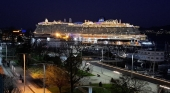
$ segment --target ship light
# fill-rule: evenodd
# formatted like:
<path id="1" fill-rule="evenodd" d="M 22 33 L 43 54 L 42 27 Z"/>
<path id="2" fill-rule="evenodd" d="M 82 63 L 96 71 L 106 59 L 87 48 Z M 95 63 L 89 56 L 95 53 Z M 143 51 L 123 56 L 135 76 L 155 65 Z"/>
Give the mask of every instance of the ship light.
<path id="1" fill-rule="evenodd" d="M 47 37 L 47 41 L 50 41 L 50 39 L 51 38 Z"/>
<path id="2" fill-rule="evenodd" d="M 77 38 L 74 38 L 75 41 L 77 41 Z"/>
<path id="3" fill-rule="evenodd" d="M 66 39 L 67 38 L 70 36 L 66 35 Z"/>
<path id="4" fill-rule="evenodd" d="M 62 36 L 58 33 L 56 33 L 56 36 L 58 37 Z"/>
<path id="5" fill-rule="evenodd" d="M 122 44 L 120 43 L 122 42 L 118 41 L 118 45 Z"/>
<path id="6" fill-rule="evenodd" d="M 142 42 L 142 44 L 149 45 L 153 44 L 150 42 Z"/>

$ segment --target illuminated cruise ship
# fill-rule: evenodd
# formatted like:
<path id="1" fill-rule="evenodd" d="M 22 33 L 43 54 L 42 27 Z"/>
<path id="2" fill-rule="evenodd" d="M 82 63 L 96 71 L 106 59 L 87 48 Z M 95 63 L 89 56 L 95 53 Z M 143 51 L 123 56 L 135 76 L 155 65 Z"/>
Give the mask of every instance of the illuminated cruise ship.
<path id="1" fill-rule="evenodd" d="M 69 21 L 70 22 L 63 21 L 65 22 L 60 21 L 56 21 L 50 22 L 46 18 L 44 22 L 42 22 L 38 23 L 34 33 L 35 33 L 35 37 L 36 37 L 47 34 L 51 36 L 53 36 L 63 38 L 72 38 L 70 39 L 76 41 L 80 41 L 83 43 L 89 43 L 93 44 L 100 43 L 108 44 L 121 45 L 132 45 L 139 46 L 141 45 L 140 41 L 145 41 L 147 38 L 147 36 L 143 34 L 140 34 L 139 27 L 140 26 L 135 26 L 128 23 L 122 23 L 121 20 L 108 20 L 104 21 L 104 19 L 99 19 L 99 21 L 98 22 L 94 22 L 86 20 L 85 20 L 84 24 L 83 22 L 78 22 L 72 23 L 70 18 Z"/>

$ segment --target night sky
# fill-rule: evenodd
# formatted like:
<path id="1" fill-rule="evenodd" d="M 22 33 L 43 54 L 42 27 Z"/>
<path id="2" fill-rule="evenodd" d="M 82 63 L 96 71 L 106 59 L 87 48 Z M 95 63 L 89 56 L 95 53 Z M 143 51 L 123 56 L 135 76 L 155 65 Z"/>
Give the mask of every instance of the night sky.
<path id="1" fill-rule="evenodd" d="M 124 22 L 143 27 L 160 26 L 166 25 L 170 25 L 170 0 L 1 0 L 0 3 L 0 27 L 10 27 L 12 26 L 18 28 L 31 28 L 35 29 L 36 27 L 35 25 L 39 22 L 41 22 L 45 20 L 46 17 L 49 21 L 60 20 L 64 20 L 65 17 L 68 22 L 69 17 L 70 19 L 71 17 L 73 22 L 84 22 L 85 18 L 86 20 L 97 21 L 101 17 L 105 17 L 105 19 L 121 19 L 123 23 Z"/>

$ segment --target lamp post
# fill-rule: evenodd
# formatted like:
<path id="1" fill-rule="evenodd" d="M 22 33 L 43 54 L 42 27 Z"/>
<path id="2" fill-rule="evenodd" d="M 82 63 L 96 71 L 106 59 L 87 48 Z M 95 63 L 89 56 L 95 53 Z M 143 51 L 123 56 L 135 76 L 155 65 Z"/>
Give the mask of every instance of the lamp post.
<path id="1" fill-rule="evenodd" d="M 134 55 L 137 50 L 136 49 L 134 53 L 133 51 L 131 58 L 132 58 L 132 62 L 131 73 L 131 79 L 133 77 L 134 65 L 133 67 L 134 59 Z M 135 54 L 135 56 L 136 56 L 136 55 Z"/>
<path id="2" fill-rule="evenodd" d="M 48 63 L 37 63 L 40 64 L 44 65 L 43 66 L 43 74 L 44 72 L 43 81 L 43 93 L 45 93 L 45 84 L 46 72 L 46 66 L 44 66 Z M 36 64 L 36 65 L 37 65 L 37 64 Z"/>
<path id="3" fill-rule="evenodd" d="M 102 49 L 102 58 L 100 62 L 104 61 L 103 60 L 103 47 Z M 102 71 L 103 65 L 101 65 L 101 72 L 103 75 L 103 69 Z"/>
<path id="4" fill-rule="evenodd" d="M 26 74 L 25 67 L 26 66 L 25 61 L 25 54 L 27 53 L 19 53 L 23 55 L 24 68 L 24 93 L 25 91 L 25 82 L 26 82 L 25 78 Z"/>
<path id="5" fill-rule="evenodd" d="M 24 93 L 25 91 L 25 54 L 23 54 L 24 66 Z"/>
<path id="6" fill-rule="evenodd" d="M 132 78 L 133 66 L 133 53 L 132 56 L 132 62 L 131 73 L 131 78 Z"/>
<path id="7" fill-rule="evenodd" d="M 43 66 L 44 76 L 43 81 L 44 93 L 45 93 L 45 80 L 46 74 L 45 76 L 46 73 L 45 68 L 46 70 L 45 65 L 43 62 Z"/>
<path id="8" fill-rule="evenodd" d="M 103 47 L 102 49 L 102 61 L 103 59 Z"/>

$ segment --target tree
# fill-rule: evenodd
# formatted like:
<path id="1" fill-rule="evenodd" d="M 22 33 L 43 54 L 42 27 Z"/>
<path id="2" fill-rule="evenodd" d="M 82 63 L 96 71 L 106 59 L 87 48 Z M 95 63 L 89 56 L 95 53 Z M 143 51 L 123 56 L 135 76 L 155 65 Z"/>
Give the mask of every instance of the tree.
<path id="1" fill-rule="evenodd" d="M 71 93 L 73 93 L 73 90 L 76 84 L 79 83 L 79 82 L 82 78 L 86 76 L 84 72 L 88 73 L 90 71 L 89 67 L 87 70 L 86 65 L 82 67 L 82 58 L 81 53 L 79 53 L 78 52 L 79 52 L 81 52 L 77 50 L 79 49 L 75 49 L 77 52 L 78 54 L 77 56 L 73 56 L 75 55 L 72 53 L 70 53 L 69 57 L 67 59 L 64 63 L 64 67 L 68 73 L 69 77 L 70 77 L 69 81 L 71 86 Z"/>
<path id="2" fill-rule="evenodd" d="M 63 55 L 65 55 L 67 59 L 63 61 L 62 60 L 62 65 L 60 65 L 60 69 L 61 68 L 65 69 L 68 74 L 70 86 L 72 88 L 70 88 L 71 93 L 73 93 L 74 88 L 79 82 L 83 77 L 87 76 L 88 75 L 84 73 L 87 73 L 91 70 L 87 70 L 87 66 L 82 67 L 82 51 L 81 42 L 77 42 L 75 43 L 74 41 L 70 41 L 64 42 L 63 40 L 62 45 L 62 47 L 60 47 L 59 52 L 60 53 Z"/>
<path id="3" fill-rule="evenodd" d="M 143 93 L 141 92 L 148 93 L 146 92 L 151 91 L 151 89 L 148 85 L 147 87 L 148 83 L 149 82 L 144 81 L 134 78 L 132 78 L 128 76 L 123 75 L 123 76 L 119 78 L 121 79 L 116 80 L 115 81 L 112 77 L 111 82 L 113 84 L 112 88 L 115 92 L 116 90 L 116 93 L 135 93 L 138 92 L 136 93 L 140 92 Z M 115 93 L 114 91 L 113 93 Z"/>
<path id="4" fill-rule="evenodd" d="M 61 93 L 61 88 L 64 86 L 68 85 L 68 81 L 69 79 L 68 74 L 65 70 L 60 68 L 55 65 L 47 65 L 46 74 L 46 79 L 47 77 L 46 81 L 47 85 L 52 86 L 53 85 L 58 87 L 60 93 Z"/>

